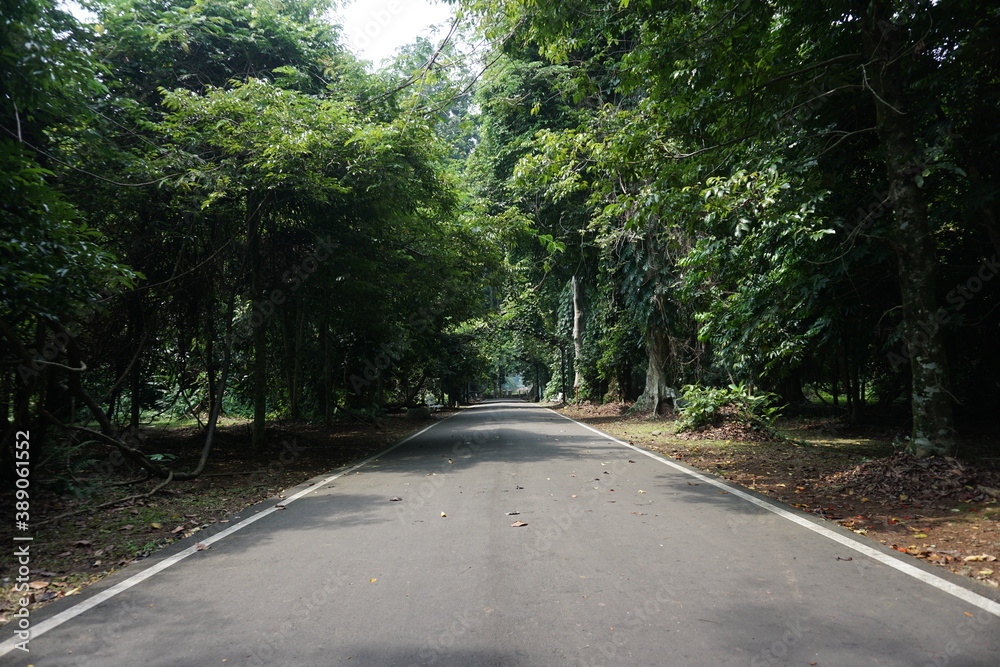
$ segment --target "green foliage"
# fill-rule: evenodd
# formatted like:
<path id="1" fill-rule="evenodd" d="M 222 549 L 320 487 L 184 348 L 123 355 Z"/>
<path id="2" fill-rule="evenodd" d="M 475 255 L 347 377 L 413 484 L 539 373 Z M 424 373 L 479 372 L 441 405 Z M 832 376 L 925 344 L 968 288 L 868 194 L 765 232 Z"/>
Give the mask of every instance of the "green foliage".
<path id="1" fill-rule="evenodd" d="M 782 409 L 776 405 L 777 396 L 770 393 L 754 393 L 746 384 L 740 383 L 721 388 L 687 385 L 682 388 L 680 415 L 677 421 L 677 431 L 691 431 L 727 420 L 749 427 L 770 432 L 774 421 Z"/>

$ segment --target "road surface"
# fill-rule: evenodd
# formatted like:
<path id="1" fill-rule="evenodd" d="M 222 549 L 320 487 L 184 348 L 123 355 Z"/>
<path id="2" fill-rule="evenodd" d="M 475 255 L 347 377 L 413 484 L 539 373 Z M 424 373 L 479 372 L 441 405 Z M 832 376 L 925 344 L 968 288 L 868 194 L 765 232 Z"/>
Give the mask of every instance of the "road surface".
<path id="1" fill-rule="evenodd" d="M 705 665 L 940 666 L 989 667 L 1000 665 L 1000 606 L 986 591 L 758 496 L 642 451 L 532 404 L 493 402 L 460 411 L 362 466 L 312 481 L 243 513 L 224 532 L 202 533 L 85 591 L 34 613 L 28 655 L 5 642 L 0 664 L 39 666 L 378 665 Z M 195 552 L 195 541 L 210 547 Z"/>

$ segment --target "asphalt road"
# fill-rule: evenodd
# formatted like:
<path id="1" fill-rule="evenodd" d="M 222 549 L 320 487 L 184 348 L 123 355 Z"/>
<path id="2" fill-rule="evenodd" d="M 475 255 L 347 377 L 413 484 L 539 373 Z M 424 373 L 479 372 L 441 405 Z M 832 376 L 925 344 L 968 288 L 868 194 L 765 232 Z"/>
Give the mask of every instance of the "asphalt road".
<path id="1" fill-rule="evenodd" d="M 242 513 L 223 534 L 202 534 L 162 555 L 126 569 L 77 597 L 61 600 L 33 615 L 30 653 L 7 651 L 0 664 L 48 666 L 369 665 L 752 665 L 859 665 L 992 667 L 1000 664 L 1000 604 L 965 582 L 765 500 L 625 445 L 529 403 L 488 403 L 460 412 L 358 469 L 287 491 L 286 509 L 274 510 L 275 499 Z M 210 548 L 194 552 L 195 540 Z"/>

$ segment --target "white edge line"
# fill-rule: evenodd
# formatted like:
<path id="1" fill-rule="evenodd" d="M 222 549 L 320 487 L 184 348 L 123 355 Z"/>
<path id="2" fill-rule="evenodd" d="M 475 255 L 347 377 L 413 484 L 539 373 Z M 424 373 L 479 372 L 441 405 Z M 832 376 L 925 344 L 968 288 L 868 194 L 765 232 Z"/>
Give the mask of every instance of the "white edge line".
<path id="1" fill-rule="evenodd" d="M 200 550 L 195 546 L 191 546 L 109 588 L 50 618 L 30 627 L 29 642 L 125 591 L 185 559 Z M 397 441 L 385 449 L 322 480 L 282 501 L 280 504 L 285 506 L 327 485 L 340 477 L 350 473 L 385 455 L 422 434 L 458 413 L 453 414 Z M 207 547 L 277 511 L 277 506 L 272 506 L 246 519 L 199 542 Z M 15 636 L 0 644 L 0 657 L 5 656 L 25 641 Z M 16 618 L 10 624 L 16 630 Z"/>
<path id="2" fill-rule="evenodd" d="M 704 482 L 724 490 L 731 494 L 832 540 L 842 545 L 947 593 L 996 616 L 1000 617 L 1000 603 L 917 567 L 898 558 L 875 549 L 802 516 L 743 491 L 715 477 L 690 469 L 654 452 L 638 447 L 578 421 L 549 408 L 543 408 L 618 444 L 650 457 Z"/>

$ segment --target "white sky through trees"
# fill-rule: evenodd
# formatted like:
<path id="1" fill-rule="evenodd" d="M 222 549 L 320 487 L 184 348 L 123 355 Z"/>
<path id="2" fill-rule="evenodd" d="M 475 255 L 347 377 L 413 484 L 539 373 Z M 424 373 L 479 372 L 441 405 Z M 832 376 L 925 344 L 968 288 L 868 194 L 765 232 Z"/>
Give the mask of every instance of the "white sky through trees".
<path id="1" fill-rule="evenodd" d="M 335 13 L 333 21 L 343 26 L 343 42 L 362 59 L 369 60 L 377 67 L 383 59 L 390 58 L 399 47 L 412 42 L 420 35 L 429 35 L 431 26 L 437 26 L 450 20 L 452 7 L 446 4 L 432 0 L 355 0 Z"/>
<path id="2" fill-rule="evenodd" d="M 377 68 L 383 60 L 392 57 L 398 48 L 414 41 L 420 34 L 439 38 L 445 34 L 441 31 L 432 32 L 430 28 L 449 22 L 452 15 L 452 6 L 435 0 L 348 0 L 344 5 L 333 12 L 330 20 L 343 27 L 343 40 L 349 49 L 361 58 L 372 62 Z M 93 22 L 97 17 L 84 9 L 74 0 L 61 0 L 60 5 L 72 13 L 83 22 Z"/>

